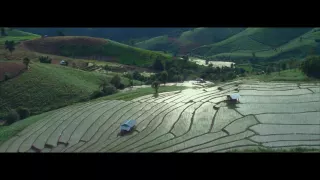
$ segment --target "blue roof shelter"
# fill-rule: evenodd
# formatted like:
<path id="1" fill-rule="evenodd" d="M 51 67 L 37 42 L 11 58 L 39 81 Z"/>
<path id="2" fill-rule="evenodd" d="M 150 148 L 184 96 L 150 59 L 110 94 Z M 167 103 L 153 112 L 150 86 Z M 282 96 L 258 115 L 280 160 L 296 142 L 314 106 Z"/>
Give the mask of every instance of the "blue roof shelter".
<path id="1" fill-rule="evenodd" d="M 240 95 L 241 94 L 235 93 L 234 94 L 228 95 L 229 100 L 234 101 L 239 101 Z"/>
<path id="2" fill-rule="evenodd" d="M 129 120 L 125 121 L 125 122 L 121 124 L 120 129 L 122 131 L 130 131 L 136 124 L 136 120 Z"/>

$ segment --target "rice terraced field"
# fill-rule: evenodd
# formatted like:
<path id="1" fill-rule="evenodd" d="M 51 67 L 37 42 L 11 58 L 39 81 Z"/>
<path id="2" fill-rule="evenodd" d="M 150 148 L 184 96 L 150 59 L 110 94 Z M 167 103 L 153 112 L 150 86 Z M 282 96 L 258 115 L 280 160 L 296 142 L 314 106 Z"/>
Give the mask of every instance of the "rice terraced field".
<path id="1" fill-rule="evenodd" d="M 249 84 L 245 84 L 240 81 L 236 81 L 216 87 L 193 89 L 188 89 L 181 91 L 160 93 L 158 97 L 148 95 L 137 98 L 130 101 L 114 100 L 96 101 L 74 105 L 45 113 L 40 120 L 29 126 L 0 145 L 0 152 L 223 152 L 237 150 L 264 148 L 275 150 L 295 148 L 320 149 L 320 84 L 269 83 L 253 82 Z M 128 119 L 135 119 L 137 123 L 135 130 L 130 134 L 123 136 L 118 136 L 120 124 Z M 226 100 L 226 95 L 235 92 L 239 92 L 241 96 L 240 103 L 231 105 Z"/>

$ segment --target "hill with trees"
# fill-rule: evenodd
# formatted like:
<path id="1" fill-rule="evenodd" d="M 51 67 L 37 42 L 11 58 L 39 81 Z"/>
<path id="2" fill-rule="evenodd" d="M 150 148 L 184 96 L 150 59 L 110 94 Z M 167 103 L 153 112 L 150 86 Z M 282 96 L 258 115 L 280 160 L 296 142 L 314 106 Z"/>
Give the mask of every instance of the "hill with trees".
<path id="1" fill-rule="evenodd" d="M 145 66 L 147 67 L 153 63 L 157 59 L 166 60 L 170 60 L 172 56 L 160 52 L 156 52 L 148 50 L 138 48 L 123 44 L 110 40 L 106 39 L 89 37 L 79 36 L 59 36 L 53 37 L 40 38 L 23 42 L 22 46 L 28 50 L 31 51 L 47 54 L 56 55 L 73 58 L 82 59 L 91 59 L 95 60 L 116 62 L 118 63 L 130 65 Z"/>

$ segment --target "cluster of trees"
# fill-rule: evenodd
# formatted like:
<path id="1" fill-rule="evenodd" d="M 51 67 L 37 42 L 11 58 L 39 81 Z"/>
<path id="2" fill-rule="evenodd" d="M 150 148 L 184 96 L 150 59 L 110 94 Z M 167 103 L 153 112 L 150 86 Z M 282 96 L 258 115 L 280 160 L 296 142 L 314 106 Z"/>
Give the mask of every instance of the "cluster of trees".
<path id="1" fill-rule="evenodd" d="M 290 69 L 296 69 L 300 66 L 300 62 L 298 60 L 294 59 L 291 59 L 283 62 L 275 63 L 270 63 L 265 69 L 266 74 L 269 74 L 273 72 L 278 72 L 280 75 L 280 71 Z"/>
<path id="2" fill-rule="evenodd" d="M 211 64 L 205 68 L 202 72 L 200 76 L 201 78 L 206 79 L 213 81 L 220 81 L 225 82 L 223 81 L 231 80 L 237 77 L 237 75 L 244 75 L 245 71 L 244 69 L 240 68 L 235 68 L 234 66 L 230 67 L 212 67 L 212 64 Z"/>
<path id="3" fill-rule="evenodd" d="M 9 111 L 8 115 L 5 118 L 7 126 L 8 125 L 9 125 L 20 120 L 22 120 L 29 117 L 31 113 L 30 113 L 29 109 L 22 107 L 18 107 L 17 109 L 13 109 Z"/>
<path id="4" fill-rule="evenodd" d="M 40 63 L 46 63 L 51 64 L 52 60 L 52 59 L 47 56 L 46 57 L 44 56 L 40 56 L 39 59 Z"/>
<path id="5" fill-rule="evenodd" d="M 320 78 L 320 56 L 309 56 L 302 62 L 300 67 L 301 71 L 309 77 Z"/>
<path id="6" fill-rule="evenodd" d="M 245 73 L 245 69 L 234 67 L 234 64 L 230 67 L 221 67 L 223 68 L 218 67 L 214 68 L 211 64 L 206 67 L 198 65 L 195 63 L 188 61 L 189 57 L 187 55 L 182 57 L 184 60 L 179 60 L 167 61 L 163 64 L 160 60 L 156 60 L 153 64 L 154 69 L 162 72 L 156 74 L 152 77 L 150 77 L 151 83 L 156 80 L 163 83 L 170 82 L 179 82 L 187 80 L 195 79 L 198 77 L 209 80 L 216 81 L 221 81 L 230 80 L 236 78 L 236 75 L 242 75 Z"/>
<path id="7" fill-rule="evenodd" d="M 100 79 L 99 86 L 99 90 L 95 91 L 91 94 L 90 99 L 95 99 L 104 96 L 111 95 L 117 92 L 119 88 L 120 89 L 124 89 L 125 87 L 125 86 L 121 81 L 121 79 L 119 75 L 114 75 L 110 81 L 106 80 L 108 79 L 102 78 Z"/>

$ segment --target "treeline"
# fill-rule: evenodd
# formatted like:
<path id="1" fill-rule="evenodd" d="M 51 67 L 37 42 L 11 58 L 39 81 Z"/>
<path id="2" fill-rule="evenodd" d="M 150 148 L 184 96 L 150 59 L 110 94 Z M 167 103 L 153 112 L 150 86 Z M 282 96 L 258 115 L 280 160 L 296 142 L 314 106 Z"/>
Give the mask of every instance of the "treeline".
<path id="1" fill-rule="evenodd" d="M 300 67 L 301 71 L 309 77 L 318 78 L 320 78 L 320 56 L 309 56 L 302 62 Z"/>
<path id="2" fill-rule="evenodd" d="M 289 60 L 277 62 L 273 62 L 268 64 L 264 69 L 267 75 L 268 74 L 269 74 L 273 72 L 277 72 L 281 73 L 279 72 L 283 70 L 294 69 L 298 69 L 300 66 L 301 62 L 295 59 L 291 59 Z"/>
<path id="3" fill-rule="evenodd" d="M 90 95 L 90 99 L 94 99 L 105 96 L 114 94 L 120 90 L 121 90 L 125 88 L 125 85 L 121 82 L 121 78 L 119 75 L 114 75 L 110 81 L 109 80 L 105 78 L 101 78 L 99 84 L 99 89 L 95 91 Z M 133 83 L 131 80 L 130 85 Z"/>
<path id="4" fill-rule="evenodd" d="M 143 76 L 137 71 L 125 74 L 125 77 L 130 78 L 141 81 L 149 85 L 153 83 L 154 81 L 158 81 L 164 84 L 168 82 L 181 82 L 189 80 L 194 80 L 197 78 L 201 78 L 205 80 L 216 81 L 221 81 L 232 80 L 238 76 L 242 76 L 245 74 L 245 70 L 241 68 L 238 68 L 233 65 L 230 67 L 213 67 L 211 63 L 209 66 L 201 66 L 193 62 L 190 62 L 188 56 L 183 56 L 183 60 L 178 59 L 170 61 L 166 61 L 164 62 L 158 59 L 153 63 L 152 67 L 157 73 L 148 77 Z"/>

